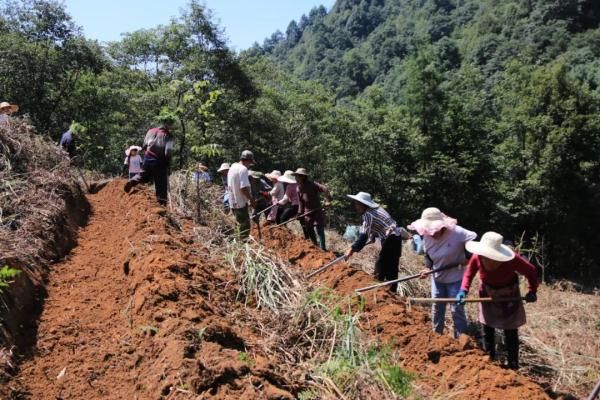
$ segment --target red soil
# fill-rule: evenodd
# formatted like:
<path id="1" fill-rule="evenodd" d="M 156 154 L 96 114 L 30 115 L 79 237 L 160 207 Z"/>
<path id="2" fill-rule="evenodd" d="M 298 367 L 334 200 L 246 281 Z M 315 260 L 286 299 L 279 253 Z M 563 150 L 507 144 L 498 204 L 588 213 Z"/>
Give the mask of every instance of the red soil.
<path id="1" fill-rule="evenodd" d="M 506 370 L 495 364 L 490 362 L 484 352 L 480 350 L 474 340 L 466 336 L 456 340 L 446 335 L 437 335 L 432 332 L 429 316 L 421 309 L 413 307 L 409 309 L 402 300 L 384 288 L 365 293 L 364 297 L 367 303 L 362 329 L 385 343 L 391 343 L 399 350 L 404 368 L 414 372 L 419 378 L 419 384 L 430 395 L 442 398 L 479 399 L 549 399 L 542 388 L 525 377 L 511 370 Z M 304 240 L 299 238 L 286 229 L 276 228 L 263 234 L 263 242 L 266 246 L 274 249 L 292 264 L 303 271 L 309 272 L 336 258 L 332 253 L 326 253 Z M 339 263 L 311 279 L 344 294 L 353 294 L 355 289 L 367 286 L 374 283 L 373 278 L 364 272 L 356 270 L 345 263 Z"/>
<path id="2" fill-rule="evenodd" d="M 297 389 L 280 369 L 276 361 L 269 359 L 253 346 L 258 336 L 252 329 L 235 320 L 235 312 L 243 306 L 235 300 L 236 288 L 227 286 L 233 279 L 229 270 L 204 247 L 193 243 L 187 234 L 189 226 L 181 231 L 173 226 L 163 208 L 153 206 L 152 196 L 144 190 L 127 196 L 122 190 L 123 181 L 109 183 L 99 194 L 88 196 L 93 210 L 88 225 L 79 232 L 78 245 L 65 260 L 53 266 L 48 281 L 48 291 L 31 354 L 21 361 L 19 375 L 5 387 L 0 387 L 0 398 L 52 399 L 231 399 L 253 398 L 270 399 L 293 399 Z"/>
<path id="3" fill-rule="evenodd" d="M 88 196 L 93 210 L 88 225 L 79 232 L 78 245 L 67 259 L 53 266 L 48 281 L 48 291 L 31 354 L 21 361 L 19 375 L 5 387 L 0 387 L 0 397 L 35 399 L 279 399 L 292 399 L 302 388 L 304 379 L 301 367 L 291 372 L 256 344 L 262 339 L 257 327 L 244 321 L 249 312 L 235 298 L 237 290 L 231 270 L 222 265 L 221 256 L 191 240 L 191 226 L 176 228 L 163 208 L 153 206 L 152 196 L 145 191 L 124 195 L 120 180 L 107 185 L 100 193 Z M 368 293 L 363 330 L 384 341 L 393 343 L 401 354 L 403 367 L 414 372 L 426 393 L 441 398 L 482 399 L 547 399 L 543 390 L 525 377 L 491 363 L 471 339 L 465 337 L 458 341 L 431 333 L 428 315 L 419 308 L 407 309 L 400 299 L 383 289 Z M 299 269 L 309 271 L 334 258 L 283 229 L 263 230 L 263 242 Z M 345 294 L 373 282 L 370 276 L 341 263 L 312 279 Z"/>

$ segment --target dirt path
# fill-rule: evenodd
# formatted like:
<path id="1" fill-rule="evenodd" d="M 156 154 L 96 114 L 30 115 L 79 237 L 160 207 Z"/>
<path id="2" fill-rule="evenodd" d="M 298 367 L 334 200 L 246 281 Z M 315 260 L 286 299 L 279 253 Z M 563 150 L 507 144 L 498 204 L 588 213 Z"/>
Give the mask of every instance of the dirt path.
<path id="1" fill-rule="evenodd" d="M 244 313 L 243 304 L 235 300 L 237 289 L 231 272 L 223 263 L 221 255 L 211 255 L 210 251 L 190 238 L 191 227 L 177 227 L 172 223 L 164 209 L 156 206 L 149 189 L 127 195 L 122 190 L 123 182 L 113 181 L 98 194 L 89 196 L 93 212 L 88 225 L 80 231 L 77 246 L 65 260 L 53 266 L 48 281 L 48 293 L 38 327 L 36 344 L 29 357 L 21 362 L 19 374 L 10 384 L 10 398 L 44 400 L 133 399 L 291 399 L 298 389 L 274 361 L 257 346 L 258 334 L 236 314 Z"/>
<path id="2" fill-rule="evenodd" d="M 32 399 L 45 399 L 97 397 L 134 399 L 136 383 L 130 372 L 135 367 L 137 355 L 122 351 L 130 339 L 131 332 L 126 311 L 129 299 L 127 274 L 122 273 L 122 254 L 129 245 L 124 238 L 135 236 L 135 226 L 123 223 L 123 216 L 127 214 L 127 205 L 118 197 L 108 203 L 102 196 L 89 196 L 93 213 L 87 226 L 80 231 L 78 245 L 67 259 L 53 267 L 49 277 L 48 294 L 39 324 L 35 357 L 22 364 L 20 378 Z"/>

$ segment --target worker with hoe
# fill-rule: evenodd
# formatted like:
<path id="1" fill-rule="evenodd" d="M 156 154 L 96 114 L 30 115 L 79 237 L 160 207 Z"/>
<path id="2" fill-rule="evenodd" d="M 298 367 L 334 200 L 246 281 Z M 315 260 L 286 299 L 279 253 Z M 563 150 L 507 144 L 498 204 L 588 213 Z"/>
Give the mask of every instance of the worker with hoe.
<path id="1" fill-rule="evenodd" d="M 480 282 L 479 297 L 490 297 L 494 299 L 514 299 L 514 301 L 479 303 L 479 320 L 483 327 L 484 347 L 489 354 L 492 361 L 496 355 L 495 342 L 495 329 L 503 329 L 504 333 L 507 352 L 507 368 L 515 370 L 519 368 L 519 349 L 518 328 L 526 323 L 526 314 L 520 295 L 518 274 L 524 275 L 528 282 L 528 292 L 525 297 L 526 302 L 536 302 L 538 283 L 536 270 L 534 266 L 503 243 L 503 238 L 500 234 L 493 232 L 487 232 L 482 237 L 480 242 L 472 241 L 467 242 L 466 249 L 473 254 L 464 273 L 461 289 L 456 296 L 457 303 L 463 303 L 475 275 L 479 273 Z"/>
<path id="2" fill-rule="evenodd" d="M 265 180 L 265 176 L 262 172 L 256 171 L 249 171 L 251 194 L 254 199 L 254 208 L 252 216 L 252 220 L 257 224 L 259 224 L 261 213 L 266 219 L 267 217 L 264 211 L 269 207 L 270 194 L 269 194 L 272 188 Z"/>
<path id="3" fill-rule="evenodd" d="M 317 246 L 317 236 L 319 237 L 319 245 L 322 250 L 326 251 L 325 234 L 325 215 L 321 206 L 320 193 L 324 193 L 327 199 L 326 206 L 332 199 L 329 189 L 325 186 L 310 179 L 306 168 L 299 168 L 293 173 L 298 185 L 297 188 L 299 203 L 298 215 L 303 215 L 304 221 L 303 228 L 305 239 L 309 239 Z M 315 233 L 316 227 L 317 235 Z"/>
<path id="4" fill-rule="evenodd" d="M 248 238 L 251 226 L 248 205 L 255 206 L 255 202 L 251 192 L 251 186 L 249 178 L 248 168 L 254 164 L 254 156 L 252 152 L 248 150 L 244 150 L 241 154 L 240 161 L 232 164 L 227 175 L 227 184 L 230 194 L 230 204 L 238 226 L 240 239 Z"/>
<path id="5" fill-rule="evenodd" d="M 124 188 L 125 192 L 129 192 L 135 186 L 141 183 L 145 183 L 154 180 L 156 196 L 159 204 L 166 205 L 168 197 L 168 176 L 174 143 L 174 139 L 171 132 L 176 121 L 176 116 L 171 113 L 161 113 L 158 118 L 159 126 L 151 129 L 146 134 L 142 148 L 145 154 L 141 172 L 129 179 Z"/>
<path id="6" fill-rule="evenodd" d="M 411 237 L 406 231 L 398 226 L 395 220 L 391 217 L 389 213 L 372 200 L 371 195 L 365 192 L 360 192 L 355 195 L 347 195 L 353 202 L 354 208 L 362 217 L 362 224 L 359 230 L 359 235 L 357 239 L 346 253 L 346 259 L 349 259 L 353 254 L 361 251 L 367 244 L 379 239 L 381 243 L 381 250 L 375 264 L 375 277 L 380 281 L 386 281 L 398 279 L 399 263 L 402 247 L 402 238 L 407 239 Z M 397 284 L 391 284 L 389 288 L 391 292 L 397 292 Z"/>
<path id="7" fill-rule="evenodd" d="M 298 215 L 299 203 L 296 179 L 292 170 L 286 170 L 282 176 L 278 178 L 278 182 L 283 183 L 285 191 L 283 197 L 277 204 L 284 209 L 281 214 L 279 223 L 283 223 Z M 304 226 L 304 222 L 301 218 L 300 223 Z"/>
<path id="8" fill-rule="evenodd" d="M 421 279 L 431 274 L 431 291 L 433 298 L 454 298 L 460 290 L 464 268 L 467 264 L 469 255 L 465 251 L 465 243 L 476 238 L 477 234 L 458 225 L 456 219 L 448 217 L 437 208 L 431 207 L 423 211 L 420 218 L 407 227 L 423 236 L 423 246 L 425 253 L 425 263 L 426 269 L 422 270 Z M 467 331 L 468 323 L 463 304 L 451 304 L 451 311 L 454 328 L 453 334 L 455 338 Z M 432 306 L 432 316 L 433 330 L 439 334 L 443 333 L 445 324 L 446 304 L 434 302 Z M 432 269 L 441 271 L 432 273 Z"/>

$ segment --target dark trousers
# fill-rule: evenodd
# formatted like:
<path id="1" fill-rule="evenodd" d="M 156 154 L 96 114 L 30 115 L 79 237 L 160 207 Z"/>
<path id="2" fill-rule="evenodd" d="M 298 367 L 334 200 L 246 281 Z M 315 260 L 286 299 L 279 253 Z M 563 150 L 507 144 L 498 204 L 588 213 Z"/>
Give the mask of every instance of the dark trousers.
<path id="1" fill-rule="evenodd" d="M 513 369 L 519 369 L 519 345 L 518 332 L 517 328 L 512 330 L 504 330 L 506 348 L 507 354 L 508 368 Z M 483 325 L 484 348 L 489 354 L 491 359 L 495 359 L 496 355 L 495 338 L 495 329 L 487 325 Z"/>
<path id="2" fill-rule="evenodd" d="M 380 281 L 386 281 L 398 279 L 399 262 L 402 249 L 402 240 L 399 236 L 391 235 L 383 241 L 381 250 L 375 264 L 375 277 Z M 393 284 L 389 286 L 390 291 L 395 293 L 397 290 L 397 284 Z"/>
<path id="3" fill-rule="evenodd" d="M 310 239 L 314 244 L 319 246 L 322 250 L 326 251 L 325 233 L 324 226 L 325 225 L 308 226 L 305 222 L 302 226 L 305 238 L 306 239 Z M 318 243 L 317 240 L 317 234 L 318 236 Z M 316 233 L 314 232 L 316 227 Z"/>
<path id="4" fill-rule="evenodd" d="M 298 205 L 287 205 L 282 211 L 279 223 L 283 223 L 296 216 L 298 212 Z"/>
<path id="5" fill-rule="evenodd" d="M 256 214 L 258 214 L 265 210 L 268 206 L 267 204 L 263 202 L 258 202 L 254 210 L 252 215 L 252 219 L 254 223 L 258 224 L 261 216 L 262 216 L 266 219 L 268 215 L 268 213 L 263 213 L 259 215 Z"/>
<path id="6" fill-rule="evenodd" d="M 242 240 L 249 237 L 251 224 L 250 223 L 250 217 L 247 205 L 246 207 L 236 209 L 232 209 L 235 216 L 239 231 L 239 236 Z"/>
<path id="7" fill-rule="evenodd" d="M 158 202 L 162 205 L 166 205 L 168 197 L 168 162 L 165 160 L 161 160 L 150 157 L 147 156 L 144 160 L 142 168 L 144 170 L 129 180 L 132 187 L 140 183 L 146 183 L 152 180 L 154 181 L 156 195 Z"/>

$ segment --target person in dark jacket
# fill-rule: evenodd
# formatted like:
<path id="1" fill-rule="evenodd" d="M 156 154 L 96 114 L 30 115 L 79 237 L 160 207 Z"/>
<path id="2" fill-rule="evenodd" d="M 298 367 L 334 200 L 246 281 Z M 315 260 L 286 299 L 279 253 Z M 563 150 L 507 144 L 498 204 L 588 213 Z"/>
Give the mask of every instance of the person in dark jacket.
<path id="1" fill-rule="evenodd" d="M 305 238 L 310 240 L 317 246 L 317 234 L 320 239 L 318 245 L 324 250 L 326 250 L 325 234 L 324 230 L 325 222 L 325 215 L 322 208 L 320 198 L 320 193 L 324 193 L 328 203 L 332 199 L 328 188 L 321 184 L 310 180 L 307 172 L 305 168 L 298 168 L 294 174 L 298 185 L 297 189 L 299 202 L 299 207 L 298 214 L 301 215 L 305 214 L 303 227 Z M 315 235 L 315 227 L 317 232 Z"/>
<path id="2" fill-rule="evenodd" d="M 381 243 L 381 250 L 375 264 L 375 278 L 381 281 L 386 281 L 398 279 L 399 262 L 402 248 L 402 240 L 411 238 L 407 231 L 397 225 L 396 221 L 385 210 L 372 200 L 371 195 L 365 192 L 360 192 L 355 195 L 347 195 L 353 202 L 355 209 L 362 217 L 362 224 L 359 231 L 359 235 L 346 254 L 346 259 L 350 258 L 353 254 L 359 252 L 369 243 L 379 239 Z M 391 292 L 397 292 L 397 284 L 391 284 L 389 288 Z"/>
<path id="3" fill-rule="evenodd" d="M 253 213 L 252 218 L 254 222 L 258 224 L 260 219 L 261 215 L 257 215 L 264 211 L 265 209 L 269 207 L 269 201 L 270 197 L 269 193 L 272 188 L 264 179 L 264 174 L 260 172 L 256 171 L 249 171 L 251 190 L 252 197 L 254 198 L 255 204 Z M 263 213 L 264 216 L 267 217 L 267 214 Z"/>
<path id="4" fill-rule="evenodd" d="M 140 183 L 150 182 L 151 178 L 154 182 L 157 200 L 162 205 L 166 205 L 168 197 L 168 172 L 170 165 L 174 143 L 173 136 L 171 132 L 176 119 L 172 114 L 164 114 L 159 117 L 160 126 L 149 130 L 144 138 L 143 148 L 145 155 L 142 167 L 142 172 L 137 174 L 126 183 L 124 189 L 127 193 L 135 186 Z"/>
<path id="5" fill-rule="evenodd" d="M 75 147 L 74 133 L 75 135 L 74 129 L 69 128 L 66 132 L 63 133 L 59 142 L 59 146 L 65 150 L 69 155 L 69 158 L 73 158 L 75 154 L 76 146 Z"/>

